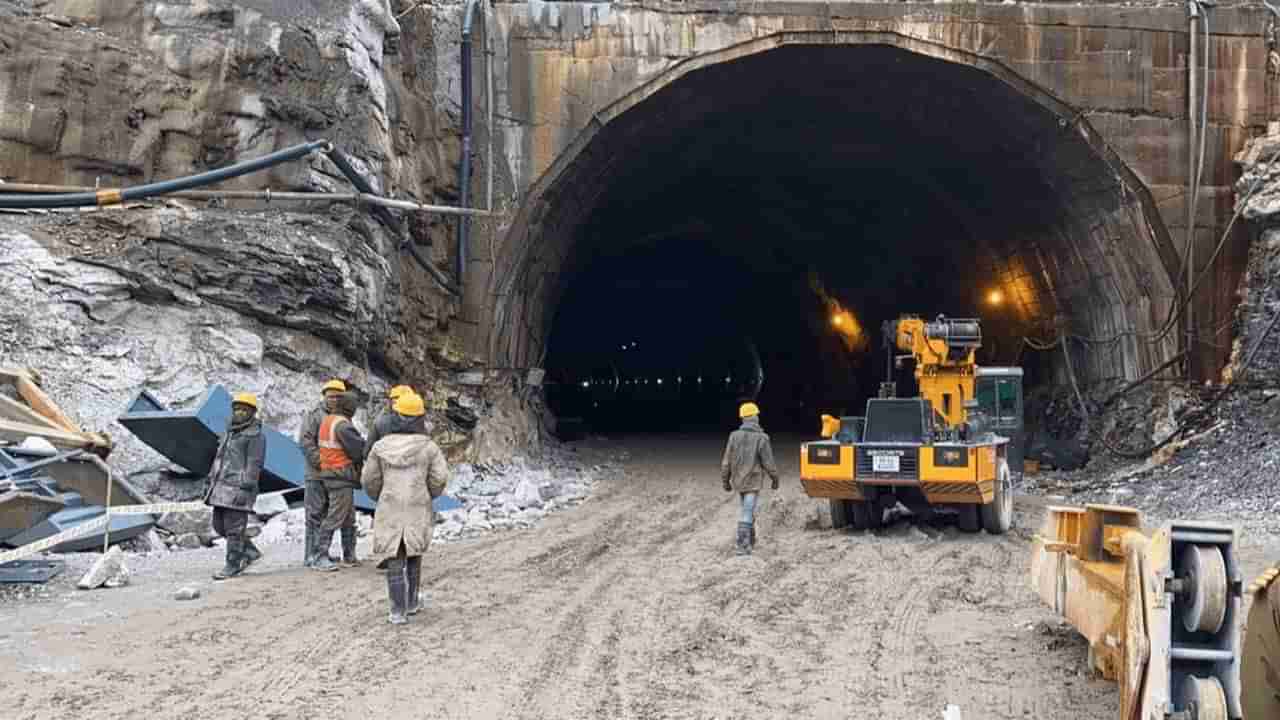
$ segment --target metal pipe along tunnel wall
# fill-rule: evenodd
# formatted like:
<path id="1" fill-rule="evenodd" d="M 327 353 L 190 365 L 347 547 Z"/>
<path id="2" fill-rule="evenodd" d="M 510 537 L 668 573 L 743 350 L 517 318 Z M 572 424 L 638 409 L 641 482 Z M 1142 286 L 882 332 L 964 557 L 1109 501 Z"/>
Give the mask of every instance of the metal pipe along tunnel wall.
<path id="1" fill-rule="evenodd" d="M 1077 369 L 1088 378 L 1135 377 L 1158 366 L 1188 344 L 1180 329 L 1159 334 L 1179 298 L 1186 186 L 1186 16 L 1179 8 L 1150 8 L 1140 15 L 1116 6 L 918 6 L 901 4 L 684 4 L 677 10 L 576 3 L 528 4 L 495 7 L 498 115 L 510 119 L 498 132 L 515 188 L 507 197 L 509 221 L 487 227 L 468 264 L 472 280 L 465 303 L 477 329 L 468 343 L 500 367 L 528 367 L 541 361 L 558 302 L 597 248 L 620 241 L 618 220 L 662 213 L 662 206 L 642 203 L 709 171 L 739 176 L 799 173 L 890 178 L 918 199 L 911 212 L 940 214 L 954 230 L 945 237 L 917 241 L 946 243 L 972 279 L 1007 291 L 1019 328 L 1036 337 L 1073 333 Z M 1231 213 L 1232 153 L 1266 123 L 1264 13 L 1245 8 L 1216 10 L 1209 50 L 1208 148 L 1196 232 L 1198 258 L 1209 258 Z M 1196 298 L 1202 333 L 1194 348 L 1207 377 L 1228 357 L 1230 319 L 1249 238 L 1244 228 L 1236 230 Z M 825 119 L 797 134 L 796 120 Z"/>

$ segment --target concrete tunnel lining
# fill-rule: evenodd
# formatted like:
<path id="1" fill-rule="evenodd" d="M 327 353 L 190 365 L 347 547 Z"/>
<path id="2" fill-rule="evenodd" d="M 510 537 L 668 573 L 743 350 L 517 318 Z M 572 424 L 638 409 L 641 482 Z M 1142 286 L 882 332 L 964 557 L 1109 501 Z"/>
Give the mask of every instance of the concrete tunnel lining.
<path id="1" fill-rule="evenodd" d="M 1086 336 L 1128 336 L 1074 363 L 1086 379 L 1140 375 L 1177 351 L 1172 335 L 1155 346 L 1135 336 L 1160 327 L 1175 296 L 1171 276 L 1179 260 L 1148 191 L 1079 113 L 999 63 L 942 46 L 890 33 L 836 33 L 783 33 L 686 60 L 593 116 L 524 200 L 496 262 L 499 280 L 490 350 L 495 365 L 526 366 L 543 358 L 558 304 L 597 248 L 620 242 L 616 236 L 601 240 L 599 217 L 618 208 L 620 193 L 643 197 L 674 183 L 669 173 L 644 171 L 643 161 L 663 152 L 695 169 L 721 165 L 725 150 L 697 131 L 726 118 L 760 117 L 760 98 L 778 102 L 796 93 L 795 79 L 823 72 L 831 99 L 844 99 L 846 110 L 875 69 L 907 66 L 907 75 L 927 78 L 926 92 L 911 100 L 948 123 L 911 121 L 911 102 L 892 104 L 914 132 L 913 160 L 947 151 L 954 166 L 990 158 L 997 149 L 1016 161 L 998 169 L 1005 189 L 1038 187 L 1038 214 L 1013 211 L 994 193 L 965 192 L 969 185 L 929 172 L 896 171 L 935 199 L 934 207 L 953 218 L 975 252 L 957 250 L 959 257 L 975 257 L 982 274 L 1014 289 L 1023 327 L 1043 333 L 1061 312 L 1071 332 Z M 779 162 L 857 166 L 850 158 L 815 142 L 805 157 L 786 147 L 774 159 L 762 155 L 774 145 L 759 141 L 750 147 L 761 174 L 777 171 Z M 982 147 L 960 146 L 952 120 L 985 130 Z M 861 120 L 887 126 L 882 95 Z M 888 148 L 880 162 L 892 163 L 902 148 Z M 835 71 L 854 66 L 865 72 L 842 78 Z M 821 91 L 814 80 L 803 92 Z"/>

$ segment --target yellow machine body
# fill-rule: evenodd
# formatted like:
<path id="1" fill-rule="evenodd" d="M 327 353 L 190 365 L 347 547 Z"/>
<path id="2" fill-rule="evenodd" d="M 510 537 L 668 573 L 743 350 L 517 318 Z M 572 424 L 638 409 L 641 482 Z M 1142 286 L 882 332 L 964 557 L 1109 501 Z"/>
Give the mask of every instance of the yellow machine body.
<path id="1" fill-rule="evenodd" d="M 1185 717 L 1199 720 L 1241 718 L 1240 629 L 1241 589 L 1234 551 L 1235 529 L 1217 524 L 1176 522 L 1158 529 L 1143 528 L 1141 514 L 1133 508 L 1102 505 L 1079 507 L 1049 507 L 1041 530 L 1032 544 L 1031 587 L 1054 611 L 1069 621 L 1089 643 L 1089 664 L 1105 678 L 1117 682 L 1120 695 L 1118 719 L 1124 720 Z"/>
<path id="2" fill-rule="evenodd" d="M 935 411 L 952 427 L 966 421 L 965 401 L 975 398 L 976 347 L 957 349 L 949 346 L 945 339 L 928 335 L 926 321 L 917 317 L 904 317 L 895 322 L 894 346 L 915 358 L 915 376 L 921 397 L 929 401 Z"/>
<path id="3" fill-rule="evenodd" d="M 978 368 L 975 351 L 981 344 L 980 322 L 975 319 L 949 319 L 940 316 L 934 322 L 906 315 L 886 325 L 884 338 L 892 360 L 893 351 L 905 351 L 915 362 L 915 375 L 920 391 L 916 398 L 896 398 L 892 383 L 882 384 L 882 396 L 868 401 L 865 417 L 821 416 L 821 440 L 801 444 L 801 482 L 808 496 L 831 500 L 833 525 L 840 528 L 846 515 L 855 528 L 878 528 L 882 511 L 900 502 L 915 510 L 925 506 L 951 506 L 962 515 L 961 529 L 975 530 L 980 521 L 991 532 L 1004 532 L 1011 524 L 1012 464 L 1021 469 L 1021 443 L 1011 458 L 1009 436 L 1021 434 L 1021 370 L 1016 368 Z M 986 388 L 983 402 L 998 408 L 991 427 L 971 422 L 965 403 L 978 400 L 977 391 Z"/>

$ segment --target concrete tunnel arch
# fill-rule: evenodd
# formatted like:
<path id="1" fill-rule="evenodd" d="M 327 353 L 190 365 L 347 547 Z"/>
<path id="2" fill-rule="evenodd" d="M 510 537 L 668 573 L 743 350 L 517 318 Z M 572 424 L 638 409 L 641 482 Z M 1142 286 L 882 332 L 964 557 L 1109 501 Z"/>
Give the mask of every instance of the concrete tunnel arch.
<path id="1" fill-rule="evenodd" d="M 1029 333 L 1048 334 L 1063 323 L 1076 335 L 1115 340 L 1076 357 L 1075 368 L 1086 378 L 1137 377 L 1177 353 L 1180 333 L 1170 333 L 1155 344 L 1142 338 L 1160 328 L 1177 297 L 1178 254 L 1147 187 L 1077 110 L 1005 65 L 967 51 L 890 32 L 783 32 L 681 61 L 593 115 L 553 163 L 531 186 L 504 238 L 494 262 L 493 305 L 487 354 L 495 367 L 530 367 L 542 361 L 559 302 L 593 243 L 611 242 L 591 235 L 592 218 L 653 150 L 683 143 L 696 153 L 688 132 L 721 104 L 734 102 L 733 68 L 747 75 L 778 62 L 803 67 L 838 57 L 852 68 L 908 63 L 912 73 L 936 76 L 935 94 L 954 100 L 971 95 L 957 122 L 985 107 L 986 143 L 1006 142 L 1011 156 L 1021 159 L 1015 178 L 991 186 L 992 193 L 1039 184 L 1037 203 L 1056 198 L 1052 211 L 1038 225 L 1025 216 L 1003 228 L 997 198 L 985 200 L 927 172 L 917 172 L 909 165 L 893 170 L 905 183 L 934 198 L 932 204 L 951 217 L 966 242 L 956 253 L 974 258 L 976 272 L 1009 291 L 1022 327 Z M 949 151 L 945 128 L 933 133 L 931 151 Z M 1013 168 L 984 168 L 990 175 L 1015 174 Z"/>

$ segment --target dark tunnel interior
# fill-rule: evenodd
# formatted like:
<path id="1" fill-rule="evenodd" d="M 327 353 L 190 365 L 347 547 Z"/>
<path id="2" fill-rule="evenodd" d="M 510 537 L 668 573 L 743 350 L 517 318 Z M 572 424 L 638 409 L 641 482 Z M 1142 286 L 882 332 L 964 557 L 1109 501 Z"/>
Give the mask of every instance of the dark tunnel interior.
<path id="1" fill-rule="evenodd" d="M 574 224 L 549 319 L 546 361 L 549 403 L 559 418 L 581 418 L 586 427 L 598 432 L 720 430 L 735 426 L 738 401 L 757 396 L 766 429 L 816 433 L 821 413 L 858 415 L 887 373 L 881 325 L 902 314 L 982 318 L 984 338 L 979 363 L 1022 366 L 1033 386 L 1053 361 L 1024 346 L 1023 335 L 1051 311 L 1036 269 L 1026 267 L 1039 239 L 1061 235 L 1112 208 L 1079 200 L 1104 197 L 1115 180 L 1087 149 L 1072 148 L 1055 115 L 984 71 L 885 46 L 780 48 L 690 73 L 620 118 L 614 166 L 595 203 Z M 903 395 L 915 393 L 909 361 L 894 373 Z M 757 391 L 756 357 L 764 378 Z"/>

